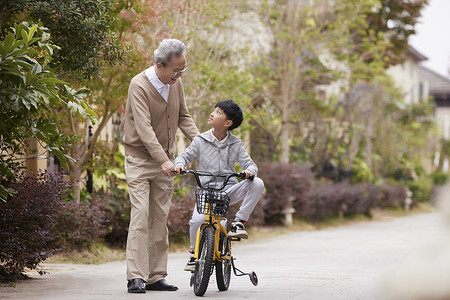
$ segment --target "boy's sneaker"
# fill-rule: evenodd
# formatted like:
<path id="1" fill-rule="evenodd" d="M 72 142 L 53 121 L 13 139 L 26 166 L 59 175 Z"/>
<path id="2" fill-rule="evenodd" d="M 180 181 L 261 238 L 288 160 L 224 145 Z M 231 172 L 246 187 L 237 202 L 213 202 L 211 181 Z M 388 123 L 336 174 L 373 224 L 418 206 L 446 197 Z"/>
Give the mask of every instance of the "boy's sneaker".
<path id="1" fill-rule="evenodd" d="M 231 237 L 246 239 L 248 239 L 248 233 L 246 232 L 244 224 L 242 222 L 236 221 L 238 222 L 233 222 L 231 226 L 231 230 L 228 232 L 228 236 Z"/>
<path id="2" fill-rule="evenodd" d="M 196 264 L 194 256 L 191 256 L 186 265 L 184 269 L 184 271 L 195 272 L 195 266 Z"/>

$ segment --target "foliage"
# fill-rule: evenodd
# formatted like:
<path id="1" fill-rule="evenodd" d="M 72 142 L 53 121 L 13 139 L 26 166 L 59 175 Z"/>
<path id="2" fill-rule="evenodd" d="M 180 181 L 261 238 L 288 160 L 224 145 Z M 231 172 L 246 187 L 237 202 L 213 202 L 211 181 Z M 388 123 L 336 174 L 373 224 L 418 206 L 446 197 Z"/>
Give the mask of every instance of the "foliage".
<path id="1" fill-rule="evenodd" d="M 50 63 L 51 68 L 60 75 L 65 72 L 65 78 L 80 78 L 89 77 L 96 74 L 103 65 L 112 65 L 121 60 L 124 53 L 119 40 L 112 33 L 115 20 L 114 2 L 106 0 L 79 0 L 75 1 L 67 0 L 48 0 L 28 1 L 20 0 L 22 6 L 17 6 L 16 1 L 7 1 L 2 7 L 5 23 L 11 23 L 21 19 L 32 21 L 42 21 L 43 25 L 49 29 L 54 44 L 58 46 L 54 54 L 54 58 Z"/>
<path id="2" fill-rule="evenodd" d="M 293 207 L 297 210 L 303 211 L 307 209 L 308 199 L 308 193 L 313 183 L 314 174 L 310 170 L 309 166 L 305 165 L 299 165 L 280 163 L 263 163 L 259 168 L 258 176 L 264 181 L 266 191 L 261 200 L 264 210 L 264 219 L 265 223 L 281 223 L 284 216 L 283 211 L 289 207 Z"/>
<path id="3" fill-rule="evenodd" d="M 331 184 L 317 185 L 310 191 L 309 196 L 310 201 L 309 206 L 309 210 L 296 212 L 298 215 L 306 218 L 312 221 L 322 221 L 327 218 L 337 216 L 342 216 L 344 217 L 359 214 L 364 214 L 370 216 L 370 211 L 375 205 L 380 193 L 372 186 L 368 183 L 364 184 L 351 184 L 347 182 L 338 182 L 340 183 Z"/>
<path id="4" fill-rule="evenodd" d="M 421 16 L 421 12 L 426 5 L 430 2 L 427 0 L 402 1 L 394 0 L 381 0 L 374 8 L 366 14 L 370 30 L 383 34 L 389 42 L 388 47 L 383 51 L 383 55 L 385 58 L 383 61 L 386 67 L 403 62 L 406 57 L 405 54 L 407 53 L 409 46 L 408 40 L 410 36 L 415 34 L 415 26 Z"/>
<path id="5" fill-rule="evenodd" d="M 189 234 L 189 221 L 192 215 L 195 203 L 195 196 L 193 193 L 189 193 L 181 197 L 177 196 L 172 198 L 172 202 L 169 215 L 168 222 L 169 234 L 172 236 L 180 234 Z"/>
<path id="6" fill-rule="evenodd" d="M 67 192 L 68 186 L 62 176 L 52 176 L 48 174 L 38 174 L 36 178 L 27 177 L 20 175 L 17 181 L 9 183 L 8 187 L 12 188 L 17 191 L 16 197 L 0 204 L 0 276 L 9 280 L 16 280 L 26 268 L 35 269 L 40 262 L 53 255 L 57 249 L 57 238 L 52 229 L 57 226 L 57 216 L 64 207 L 65 203 L 61 196 Z"/>
<path id="7" fill-rule="evenodd" d="M 377 207 L 382 209 L 387 208 L 392 208 L 405 207 L 405 200 L 408 196 L 406 187 L 398 184 L 389 184 L 387 183 L 379 187 L 382 193 L 382 194 L 377 203 Z M 414 205 L 414 200 L 412 204 Z"/>
<path id="8" fill-rule="evenodd" d="M 71 142 L 69 137 L 58 128 L 56 120 L 51 116 L 50 108 L 66 105 L 72 115 L 80 115 L 82 119 L 89 118 L 95 123 L 95 113 L 84 100 L 85 90 L 76 91 L 57 78 L 55 74 L 48 64 L 52 59 L 52 53 L 57 47 L 50 42 L 47 29 L 39 25 L 29 25 L 25 23 L 16 24 L 0 43 L 0 99 L 2 107 L 0 114 L 3 123 L 0 128 L 1 144 L 1 154 L 0 158 L 1 170 L 1 182 L 14 179 L 14 169 L 18 166 L 12 158 L 22 153 L 28 138 L 35 138 L 45 145 L 46 150 L 56 154 L 61 161 L 65 162 L 67 157 L 66 152 L 67 147 Z"/>
<path id="9" fill-rule="evenodd" d="M 296 137 L 307 129 L 301 125 L 294 126 L 298 124 L 305 124 L 316 118 L 315 113 L 327 109 L 317 94 L 317 86 L 329 84 L 341 76 L 338 72 L 324 64 L 322 57 L 327 55 L 326 49 L 331 48 L 330 43 L 333 39 L 334 31 L 327 29 L 331 20 L 319 8 L 323 3 L 310 6 L 294 1 L 263 1 L 258 9 L 258 15 L 270 39 L 268 53 L 262 53 L 258 64 L 253 69 L 254 76 L 264 83 L 260 91 L 271 104 L 271 109 L 276 111 L 276 119 L 269 122 L 272 131 L 276 138 L 279 148 L 279 161 L 286 163 L 290 161 L 290 147 Z"/>
<path id="10" fill-rule="evenodd" d="M 420 202 L 426 202 L 430 200 L 430 196 L 432 191 L 433 183 L 432 178 L 429 176 L 422 176 L 414 180 L 408 180 L 403 183 L 409 188 L 413 195 L 413 199 Z"/>
<path id="11" fill-rule="evenodd" d="M 215 1 L 209 0 L 207 1 L 193 1 L 191 9 L 183 11 L 184 18 L 189 21 L 180 33 L 188 46 L 188 52 L 187 57 L 190 67 L 183 79 L 187 104 L 200 131 L 209 129 L 205 122 L 208 117 L 214 104 L 225 99 L 233 99 L 243 108 L 245 122 L 235 132 L 244 135 L 250 127 L 249 121 L 254 117 L 247 109 L 250 105 L 251 99 L 260 87 L 247 66 L 252 63 L 252 53 L 240 30 L 240 21 L 236 22 L 233 17 L 247 8 L 240 6 L 246 1 Z"/>
<path id="12" fill-rule="evenodd" d="M 283 222 L 285 208 L 291 207 L 295 209 L 294 217 L 315 222 L 320 222 L 330 217 L 347 217 L 359 214 L 371 215 L 371 210 L 375 208 L 404 207 L 407 195 L 405 186 L 384 183 L 380 185 L 375 185 L 369 182 L 363 182 L 354 184 L 347 181 L 333 183 L 329 181 L 317 180 L 308 165 L 292 165 L 277 163 L 268 163 L 261 166 L 259 175 L 264 181 L 266 190 L 261 199 L 264 209 L 263 213 L 265 224 L 278 224 Z M 252 218 L 260 218 L 261 212 L 255 210 L 252 214 Z"/>
<path id="13" fill-rule="evenodd" d="M 69 250 L 81 250 L 89 247 L 103 238 L 107 231 L 104 206 L 98 201 L 95 200 L 91 201 L 82 201 L 78 204 L 74 201 L 65 202 L 65 209 L 60 211 L 57 217 L 57 224 L 53 229 L 54 234 L 58 237 L 57 244 L 58 246 L 66 251 Z"/>
<path id="14" fill-rule="evenodd" d="M 105 68 L 110 68 L 123 61 L 126 49 L 114 31 L 117 19 L 117 3 L 113 1 L 101 0 L 75 1 L 66 0 L 62 1 L 44 0 L 30 3 L 20 15 L 12 16 L 13 20 L 18 17 L 34 20 L 38 18 L 48 27 L 54 43 L 59 46 L 50 65 L 63 78 L 78 85 L 83 85 L 93 90 L 87 99 L 88 103 L 98 110 L 99 122 L 91 136 L 86 135 L 88 127 L 94 125 L 89 122 L 82 123 L 82 119 L 70 115 L 67 110 L 59 108 L 51 110 L 59 128 L 74 137 L 69 145 L 71 157 L 75 159 L 67 161 L 76 203 L 80 201 L 79 197 L 81 188 L 79 184 L 82 174 L 90 160 L 95 149 L 95 145 L 100 133 L 118 109 L 117 102 L 123 100 L 123 95 L 127 89 L 123 88 L 121 93 L 110 94 L 110 90 L 106 87 L 102 87 L 103 94 L 99 93 L 94 84 L 90 84 L 91 80 L 82 79 L 97 79 L 102 76 L 101 71 Z"/>
<path id="15" fill-rule="evenodd" d="M 403 95 L 386 72 L 386 68 L 404 58 L 408 35 L 412 33 L 420 11 L 426 1 L 383 1 L 359 0 L 355 1 L 315 1 L 316 6 L 303 6 L 298 2 L 275 1 L 262 3 L 259 11 L 260 17 L 271 38 L 269 52 L 262 54 L 261 62 L 253 69 L 255 75 L 263 84 L 264 96 L 254 101 L 255 109 L 265 111 L 265 116 L 258 118 L 257 135 L 261 135 L 267 142 L 256 144 L 265 149 L 272 149 L 274 144 L 278 145 L 276 160 L 288 161 L 285 153 L 290 152 L 289 160 L 310 161 L 318 171 L 330 165 L 344 174 L 354 174 L 353 181 L 373 180 L 386 176 L 395 168 L 400 157 L 405 156 L 414 161 L 420 157 L 426 157 L 430 148 L 429 143 L 432 130 L 430 103 L 426 101 L 410 106 L 403 103 Z"/>
<path id="16" fill-rule="evenodd" d="M 105 235 L 105 241 L 110 245 L 124 247 L 125 245 L 128 232 L 128 226 L 130 218 L 130 205 L 128 197 L 128 187 L 126 183 L 124 164 L 125 159 L 124 148 L 123 144 L 115 143 L 112 149 L 110 144 L 105 142 L 99 142 L 97 149 L 96 154 L 89 169 L 93 174 L 93 178 L 95 190 L 91 197 L 101 203 L 104 208 L 105 216 L 107 220 L 107 232 Z"/>
<path id="17" fill-rule="evenodd" d="M 438 185 L 442 185 L 446 183 L 449 177 L 449 174 L 441 171 L 435 171 L 430 175 L 433 182 L 433 184 Z"/>
<path id="18" fill-rule="evenodd" d="M 367 163 L 360 159 L 356 158 L 354 161 L 352 172 L 353 176 L 351 177 L 352 182 L 371 182 L 374 180 L 374 176 L 372 171 L 368 165 Z"/>

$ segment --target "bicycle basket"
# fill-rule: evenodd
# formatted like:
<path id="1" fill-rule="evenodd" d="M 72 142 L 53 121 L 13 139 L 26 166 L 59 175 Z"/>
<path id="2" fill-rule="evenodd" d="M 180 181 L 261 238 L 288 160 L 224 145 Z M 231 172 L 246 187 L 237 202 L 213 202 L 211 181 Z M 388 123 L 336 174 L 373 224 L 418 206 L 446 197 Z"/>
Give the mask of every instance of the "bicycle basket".
<path id="1" fill-rule="evenodd" d="M 217 216 L 223 216 L 227 213 L 229 206 L 230 199 L 226 192 L 214 190 L 204 189 L 197 189 L 195 193 L 196 195 L 196 199 L 197 209 L 198 213 L 203 214 L 209 214 Z M 209 203 L 210 213 L 208 210 L 208 205 Z"/>

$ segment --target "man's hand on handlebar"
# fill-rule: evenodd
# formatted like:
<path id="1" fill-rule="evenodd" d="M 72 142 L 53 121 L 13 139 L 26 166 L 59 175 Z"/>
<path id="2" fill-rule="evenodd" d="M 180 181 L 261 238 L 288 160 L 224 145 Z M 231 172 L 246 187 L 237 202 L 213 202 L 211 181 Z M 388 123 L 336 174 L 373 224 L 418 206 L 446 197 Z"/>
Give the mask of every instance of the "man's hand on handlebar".
<path id="1" fill-rule="evenodd" d="M 172 177 L 176 175 L 171 172 L 174 170 L 174 166 L 172 162 L 169 160 L 164 162 L 160 165 L 162 171 L 166 177 Z"/>

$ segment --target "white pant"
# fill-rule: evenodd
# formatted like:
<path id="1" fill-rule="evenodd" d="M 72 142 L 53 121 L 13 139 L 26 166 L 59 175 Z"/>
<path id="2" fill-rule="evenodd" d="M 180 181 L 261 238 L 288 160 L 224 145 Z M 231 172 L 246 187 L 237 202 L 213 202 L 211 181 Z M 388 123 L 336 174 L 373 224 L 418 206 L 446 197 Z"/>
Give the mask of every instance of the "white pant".
<path id="1" fill-rule="evenodd" d="M 247 221 L 251 213 L 254 209 L 264 189 L 264 184 L 262 179 L 255 177 L 253 181 L 248 180 L 244 180 L 232 186 L 225 190 L 230 198 L 230 206 L 237 203 L 242 200 L 243 201 L 235 217 L 235 221 L 241 220 L 242 221 Z M 189 222 L 190 228 L 190 249 L 192 253 L 195 247 L 196 237 L 198 228 L 202 225 L 205 219 L 205 214 L 199 214 L 195 205 L 192 216 Z M 226 220 L 222 224 L 226 229 Z"/>

